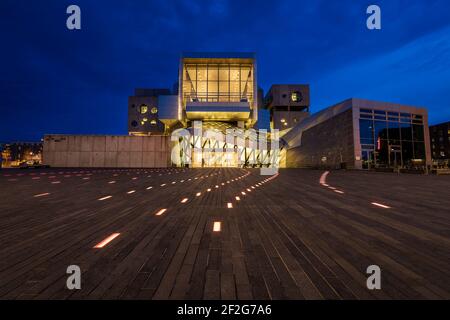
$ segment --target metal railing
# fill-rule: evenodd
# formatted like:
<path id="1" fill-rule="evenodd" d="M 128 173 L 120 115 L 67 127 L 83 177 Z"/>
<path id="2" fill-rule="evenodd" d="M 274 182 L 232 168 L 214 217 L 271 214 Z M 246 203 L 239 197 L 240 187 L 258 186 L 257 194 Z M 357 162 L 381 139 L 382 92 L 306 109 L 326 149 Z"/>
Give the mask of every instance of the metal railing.
<path id="1" fill-rule="evenodd" d="M 185 93 L 184 96 L 184 100 L 188 102 L 251 102 L 253 98 L 253 95 L 249 93 L 245 94 L 223 93 L 215 93 L 199 94 Z"/>

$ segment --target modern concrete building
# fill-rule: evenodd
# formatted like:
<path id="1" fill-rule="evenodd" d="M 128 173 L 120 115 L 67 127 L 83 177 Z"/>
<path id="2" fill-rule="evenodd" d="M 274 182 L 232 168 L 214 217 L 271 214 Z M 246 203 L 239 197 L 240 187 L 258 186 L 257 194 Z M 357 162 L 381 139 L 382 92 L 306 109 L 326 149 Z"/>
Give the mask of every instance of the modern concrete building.
<path id="1" fill-rule="evenodd" d="M 257 65 L 254 53 L 186 53 L 181 56 L 177 83 L 173 89 L 136 89 L 134 95 L 128 98 L 128 136 L 92 136 L 48 135 L 44 136 L 44 163 L 56 167 L 165 167 L 174 165 L 195 167 L 214 166 L 267 166 L 276 164 L 282 167 L 340 167 L 364 169 L 424 166 L 431 163 L 426 109 L 357 99 L 350 99 L 310 116 L 310 97 L 309 86 L 299 84 L 273 85 L 264 99 L 263 91 L 257 86 Z M 264 106 L 270 113 L 270 130 L 280 130 L 280 149 L 271 147 L 270 139 L 276 139 L 277 133 L 256 132 L 253 128 L 258 127 L 258 112 Z M 175 150 L 182 160 L 172 163 L 171 150 L 182 142 L 174 135 L 182 132 L 184 141 L 187 150 Z M 237 135 L 225 139 L 224 134 L 231 132 Z M 202 123 L 202 130 L 197 130 L 195 124 Z"/>
<path id="2" fill-rule="evenodd" d="M 153 135 L 144 137 L 138 136 L 115 136 L 109 135 L 105 136 L 77 135 L 46 135 L 44 142 L 44 163 L 56 167 L 87 167 L 128 168 L 167 167 L 171 165 L 170 158 L 170 137 Z"/>
<path id="3" fill-rule="evenodd" d="M 431 152 L 429 142 L 428 115 L 426 109 L 396 104 L 356 99 L 349 99 L 323 110 L 304 120 L 282 137 L 287 144 L 286 159 L 286 167 L 305 167 L 352 168 L 359 169 L 424 167 L 431 164 Z"/>
<path id="4" fill-rule="evenodd" d="M 270 111 L 271 125 L 271 129 L 285 130 L 291 128 L 309 116 L 310 98 L 310 92 L 309 85 L 292 84 L 288 85 L 272 85 L 265 98 L 265 107 Z"/>

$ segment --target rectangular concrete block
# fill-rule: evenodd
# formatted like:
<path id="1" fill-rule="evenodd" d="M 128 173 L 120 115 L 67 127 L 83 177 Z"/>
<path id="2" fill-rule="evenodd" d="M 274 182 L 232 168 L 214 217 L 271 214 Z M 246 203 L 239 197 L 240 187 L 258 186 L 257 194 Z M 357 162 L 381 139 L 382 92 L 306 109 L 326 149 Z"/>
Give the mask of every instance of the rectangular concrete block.
<path id="1" fill-rule="evenodd" d="M 43 163 L 46 165 L 54 166 L 54 151 L 44 151 L 43 154 Z"/>
<path id="2" fill-rule="evenodd" d="M 91 152 L 86 152 L 80 152 L 80 167 L 91 167 L 90 159 L 91 157 Z"/>
<path id="3" fill-rule="evenodd" d="M 91 155 L 91 160 L 90 162 L 92 167 L 104 167 L 105 165 L 105 152 L 92 152 Z"/>
<path id="4" fill-rule="evenodd" d="M 106 137 L 104 136 L 97 136 L 93 137 L 93 151 L 96 152 L 105 152 L 106 150 Z"/>
<path id="5" fill-rule="evenodd" d="M 117 152 L 105 152 L 105 167 L 108 167 L 113 168 L 119 166 L 117 165 L 118 161 Z"/>
<path id="6" fill-rule="evenodd" d="M 67 167 L 79 167 L 80 165 L 80 152 L 78 151 L 69 151 L 67 154 Z"/>
<path id="7" fill-rule="evenodd" d="M 139 137 L 131 136 L 85 136 L 58 135 L 54 136 L 47 136 L 44 140 L 44 163 L 54 166 L 65 167 L 132 167 L 136 168 L 143 167 L 166 167 L 170 161 L 170 137 L 160 136 Z"/>
<path id="8" fill-rule="evenodd" d="M 81 150 L 79 150 L 85 152 L 90 151 L 88 152 L 93 151 L 93 143 L 92 136 L 82 136 L 81 139 Z"/>
<path id="9" fill-rule="evenodd" d="M 142 147 L 143 152 L 148 152 L 156 150 L 154 149 L 155 143 L 155 139 L 152 137 L 144 137 L 143 142 L 143 149 Z"/>
<path id="10" fill-rule="evenodd" d="M 142 161 L 143 153 L 141 152 L 135 152 L 133 151 L 129 153 L 130 155 L 130 167 L 137 168 L 142 167 Z"/>
<path id="11" fill-rule="evenodd" d="M 129 145 L 130 147 L 130 151 L 138 152 L 142 152 L 143 148 L 143 139 L 147 138 L 145 137 L 129 137 L 130 139 Z"/>
<path id="12" fill-rule="evenodd" d="M 119 137 L 117 136 L 106 136 L 105 139 L 105 151 L 108 152 L 114 151 L 118 151 L 118 143 Z"/>
<path id="13" fill-rule="evenodd" d="M 130 166 L 130 153 L 127 151 L 119 151 L 117 157 L 117 167 L 121 168 L 125 168 Z"/>
<path id="14" fill-rule="evenodd" d="M 79 136 L 69 136 L 67 137 L 68 149 L 67 149 L 70 153 L 70 151 L 75 152 L 80 152 L 81 150 L 81 137 Z"/>
<path id="15" fill-rule="evenodd" d="M 66 137 L 59 137 L 55 142 L 55 151 L 61 152 L 68 151 L 68 138 Z"/>
<path id="16" fill-rule="evenodd" d="M 156 153 L 154 152 L 143 152 L 143 154 L 142 167 L 147 168 L 151 168 L 155 167 L 155 161 Z"/>
<path id="17" fill-rule="evenodd" d="M 118 149 L 116 149 L 120 152 L 129 151 L 130 149 L 130 143 L 129 138 L 131 137 L 125 136 L 121 136 L 119 137 L 118 138 Z"/>
<path id="18" fill-rule="evenodd" d="M 66 167 L 67 165 L 67 152 L 63 152 L 55 151 L 54 156 L 54 166 L 57 167 Z"/>

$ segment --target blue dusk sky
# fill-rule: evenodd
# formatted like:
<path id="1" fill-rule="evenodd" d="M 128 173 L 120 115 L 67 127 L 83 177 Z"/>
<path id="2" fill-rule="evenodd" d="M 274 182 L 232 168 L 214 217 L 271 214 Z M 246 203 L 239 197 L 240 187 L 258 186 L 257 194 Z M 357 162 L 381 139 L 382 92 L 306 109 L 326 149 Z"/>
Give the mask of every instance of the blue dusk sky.
<path id="1" fill-rule="evenodd" d="M 361 0 L 258 1 L 194 0 L 135 0 L 131 1 L 55 0 L 30 1 L 18 0 L 0 0 L 0 31 L 2 46 L 0 53 L 0 141 L 37 141 L 47 133 L 88 134 L 127 134 L 127 99 L 136 87 L 171 87 L 177 79 L 179 56 L 184 51 L 214 52 L 245 51 L 256 52 L 258 60 L 258 83 L 266 93 L 271 84 L 294 83 L 307 83 L 311 85 L 311 111 L 315 112 L 348 98 L 355 97 L 428 107 L 430 125 L 450 120 L 450 0 L 365 1 Z M 371 31 L 366 28 L 366 8 L 372 4 L 380 5 L 382 14 L 382 29 Z M 81 9 L 81 31 L 69 31 L 66 27 L 66 7 L 76 3 Z"/>

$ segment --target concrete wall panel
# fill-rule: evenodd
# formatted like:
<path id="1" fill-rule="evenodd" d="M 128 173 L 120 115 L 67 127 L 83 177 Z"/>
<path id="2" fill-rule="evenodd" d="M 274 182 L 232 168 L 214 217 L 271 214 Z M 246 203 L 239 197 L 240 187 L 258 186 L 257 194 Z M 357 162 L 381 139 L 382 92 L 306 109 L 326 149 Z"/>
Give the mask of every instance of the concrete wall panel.
<path id="1" fill-rule="evenodd" d="M 142 161 L 143 153 L 141 152 L 132 151 L 128 154 L 130 154 L 130 162 L 129 166 L 135 168 L 143 167 L 142 166 Z"/>
<path id="2" fill-rule="evenodd" d="M 117 136 L 106 136 L 105 139 L 105 151 L 108 152 L 114 151 L 118 151 L 118 145 L 119 137 Z"/>
<path id="3" fill-rule="evenodd" d="M 89 152 L 93 151 L 93 141 L 92 136 L 81 136 L 81 150 L 79 150 L 85 152 L 89 151 Z"/>
<path id="4" fill-rule="evenodd" d="M 55 151 L 54 156 L 54 160 L 55 166 L 60 167 L 66 167 L 67 165 L 67 152 L 65 152 Z"/>
<path id="5" fill-rule="evenodd" d="M 90 162 L 92 167 L 104 167 L 105 165 L 105 152 L 92 152 L 91 155 L 91 160 Z"/>
<path id="6" fill-rule="evenodd" d="M 105 152 L 106 150 L 106 137 L 104 136 L 98 136 L 93 138 L 93 151 L 98 152 Z"/>
<path id="7" fill-rule="evenodd" d="M 117 162 L 117 166 L 120 168 L 125 168 L 130 167 L 130 153 L 127 151 L 119 151 L 118 154 L 117 158 L 118 158 Z"/>
<path id="8" fill-rule="evenodd" d="M 91 167 L 90 158 L 90 152 L 80 152 L 80 158 L 79 167 Z"/>
<path id="9" fill-rule="evenodd" d="M 67 154 L 67 167 L 78 167 L 80 162 L 80 152 L 78 151 L 69 151 Z"/>
<path id="10" fill-rule="evenodd" d="M 131 167 L 135 168 L 144 167 L 167 167 L 170 160 L 170 151 L 169 144 L 170 137 L 166 136 L 152 136 L 146 137 L 124 136 L 81 136 L 59 135 L 51 135 L 44 138 L 44 163 L 54 167 Z"/>
<path id="11" fill-rule="evenodd" d="M 107 167 L 112 168 L 117 167 L 118 155 L 118 153 L 116 152 L 105 152 L 105 167 Z"/>
<path id="12" fill-rule="evenodd" d="M 67 137 L 63 137 L 55 141 L 55 151 L 61 152 L 68 151 L 68 141 Z"/>
<path id="13" fill-rule="evenodd" d="M 148 167 L 150 168 L 155 167 L 155 152 L 143 152 L 143 156 L 142 165 L 144 167 Z"/>

